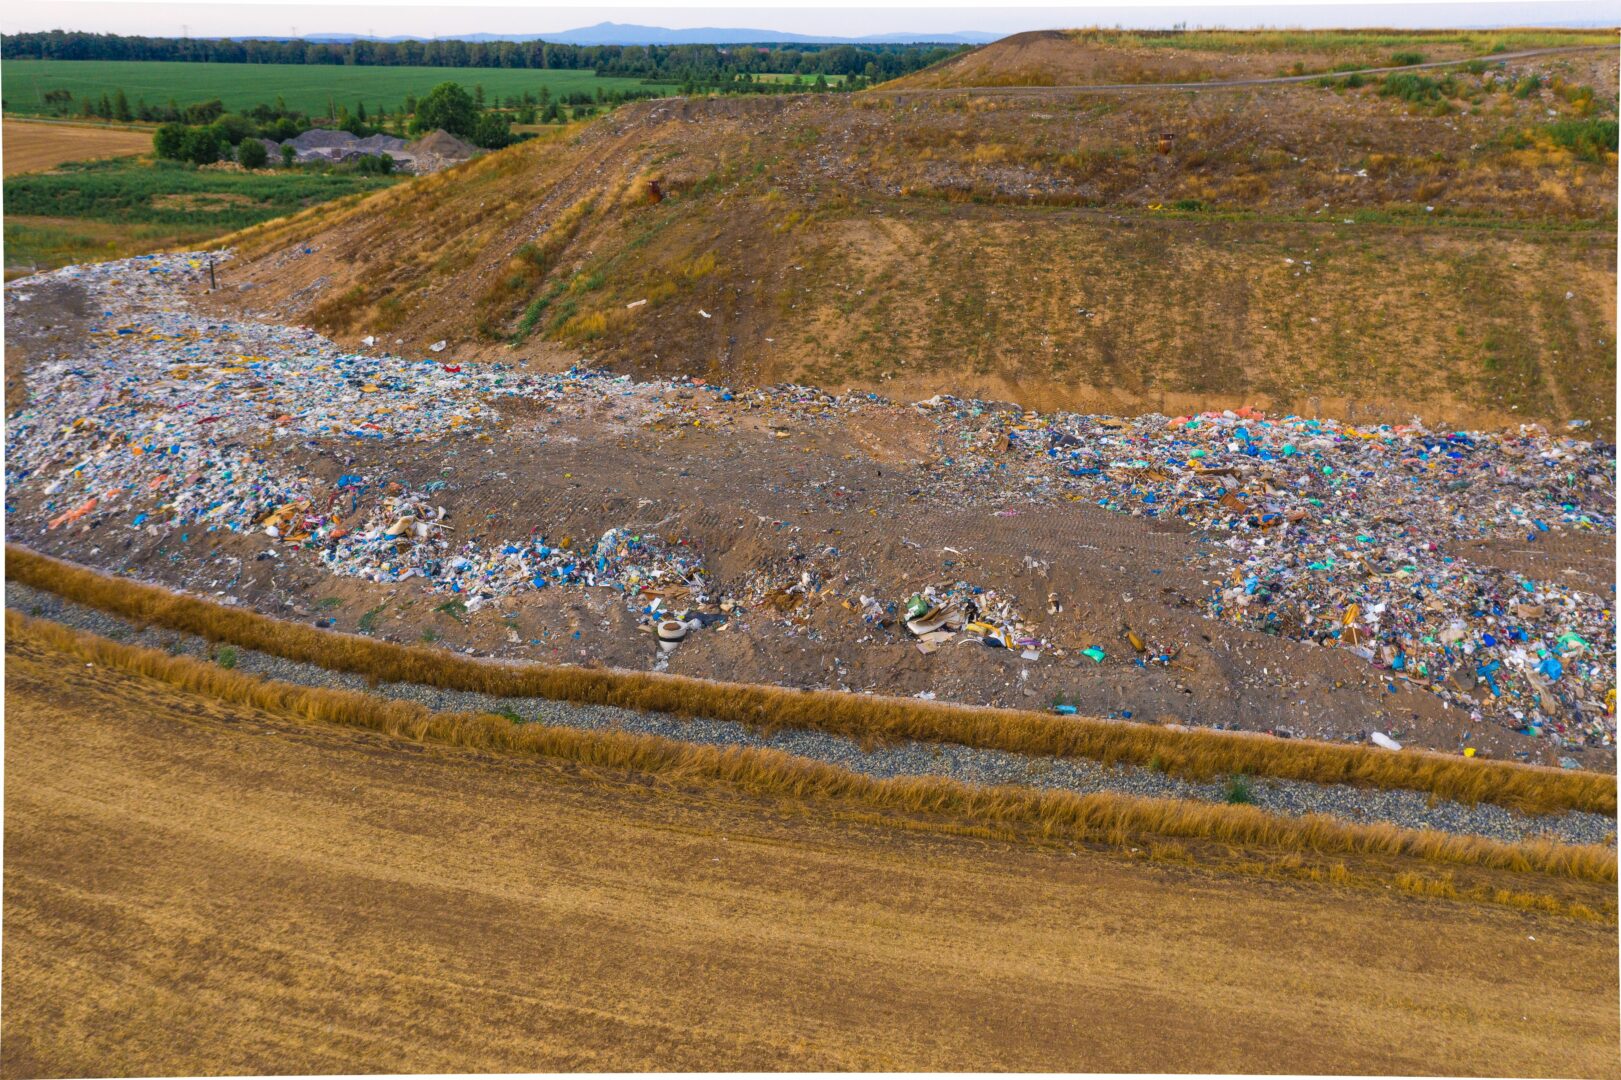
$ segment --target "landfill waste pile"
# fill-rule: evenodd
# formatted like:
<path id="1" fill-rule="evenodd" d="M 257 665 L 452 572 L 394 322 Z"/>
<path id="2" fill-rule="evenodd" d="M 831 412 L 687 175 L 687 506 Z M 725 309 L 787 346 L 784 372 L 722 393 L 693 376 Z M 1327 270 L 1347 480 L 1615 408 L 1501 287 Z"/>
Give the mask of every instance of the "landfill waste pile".
<path id="1" fill-rule="evenodd" d="M 413 442 L 458 436 L 489 439 L 483 426 L 496 415 L 480 398 L 516 395 L 559 398 L 589 388 L 605 395 L 626 380 L 590 372 L 514 379 L 501 369 L 345 353 L 311 331 L 274 325 L 216 325 L 179 310 L 106 308 L 87 356 L 44 364 L 39 373 L 53 390 L 10 418 L 7 428 L 7 516 L 15 535 L 22 532 L 13 516 L 17 495 L 36 490 L 43 496 L 40 527 L 47 531 L 112 522 L 149 533 L 225 532 L 262 535 L 267 542 L 309 550 L 331 573 L 378 582 L 418 580 L 454 595 L 468 612 L 517 589 L 572 585 L 616 587 L 637 609 L 679 597 L 696 606 L 710 599 L 697 555 L 658 537 L 610 529 L 588 547 L 530 538 L 492 548 L 455 539 L 455 528 L 429 491 L 374 490 L 361 475 L 344 475 L 329 489 L 279 463 L 264 451 L 276 441 L 330 437 Z M 105 286 L 104 301 L 172 300 L 170 282 L 202 273 L 204 255 L 190 254 L 68 268 L 52 275 Z"/>
<path id="2" fill-rule="evenodd" d="M 830 598 L 870 641 L 899 642 L 928 656 L 949 645 L 1006 649 L 1023 658 L 1082 655 L 1090 665 L 1165 665 L 1172 657 L 1130 633 L 1121 646 L 1050 639 L 1007 589 L 940 574 L 928 585 L 851 579 L 847 552 L 826 542 L 712 582 L 699 549 L 685 540 L 603 519 L 584 542 L 558 536 L 547 520 L 503 541 L 473 539 L 444 507 L 433 480 L 417 491 L 356 472 L 326 481 L 294 461 L 298 447 L 347 443 L 410 446 L 491 443 L 504 410 L 520 401 L 543 403 L 556 414 L 656 432 L 759 430 L 785 442 L 804 432 L 921 423 L 930 434 L 909 498 L 989 517 L 1085 502 L 1120 515 L 1179 523 L 1202 538 L 1203 617 L 1260 634 L 1333 648 L 1370 667 L 1388 687 L 1421 688 L 1466 715 L 1572 747 L 1612 745 L 1615 732 L 1615 595 L 1551 573 L 1533 577 L 1467 558 L 1460 545 L 1498 539 L 1534 546 L 1576 531 L 1615 535 L 1615 449 L 1581 428 L 1484 433 L 1264 415 L 1248 409 L 1179 417 L 1048 414 L 945 396 L 905 405 L 866 392 L 837 395 L 802 385 L 735 390 L 688 377 L 646 381 L 584 368 L 545 374 L 496 363 L 458 362 L 448 342 L 421 343 L 428 359 L 346 349 L 306 328 L 207 316 L 185 299 L 208 276 L 203 252 L 76 266 L 7 284 L 8 308 L 58 281 L 85 288 L 94 315 L 87 345 L 29 368 L 30 400 L 7 421 L 7 522 L 15 538 L 127 528 L 152 536 L 228 533 L 314 560 L 333 575 L 381 583 L 413 582 L 472 610 L 529 589 L 615 588 L 664 656 L 689 635 L 754 612 L 780 614 L 790 633 L 813 638 Z M 834 470 L 823 479 L 779 479 L 773 486 L 804 504 L 851 512 L 854 495 Z M 1050 617 L 1064 602 L 1046 595 Z"/>
<path id="3" fill-rule="evenodd" d="M 1531 580 L 1446 553 L 1460 541 L 1519 536 L 1531 544 L 1557 530 L 1615 531 L 1615 448 L 1598 441 L 1557 436 L 1531 424 L 1504 435 L 1429 430 L 1419 422 L 1366 428 L 1295 416 L 1270 418 L 1248 409 L 1173 418 L 1040 415 L 941 396 L 918 404 L 942 423 L 941 464 L 954 475 L 953 498 L 996 503 L 997 478 L 1016 471 L 1026 495 L 1088 500 L 1114 512 L 1149 518 L 1174 517 L 1221 539 L 1228 575 L 1207 596 L 1207 615 L 1262 632 L 1344 648 L 1392 680 L 1420 685 L 1480 717 L 1486 710 L 1531 734 L 1554 736 L 1573 745 L 1610 745 L 1615 732 L 1615 597 L 1574 589 L 1555 579 Z M 1484 687 L 1485 704 L 1460 696 Z"/>
<path id="4" fill-rule="evenodd" d="M 918 638 L 918 649 L 926 655 L 952 641 L 974 641 L 993 648 L 1020 649 L 1030 659 L 1035 659 L 1044 643 L 1034 628 L 1026 624 L 1015 608 L 995 592 L 963 582 L 955 582 L 926 588 L 908 600 L 905 609 L 907 629 Z"/>

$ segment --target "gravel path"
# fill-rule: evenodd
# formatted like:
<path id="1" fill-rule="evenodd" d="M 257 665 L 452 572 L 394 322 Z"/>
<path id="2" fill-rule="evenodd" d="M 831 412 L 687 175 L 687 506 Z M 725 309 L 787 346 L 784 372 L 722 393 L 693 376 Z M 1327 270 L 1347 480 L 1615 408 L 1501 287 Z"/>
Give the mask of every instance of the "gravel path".
<path id="1" fill-rule="evenodd" d="M 235 670 L 302 685 L 367 690 L 441 711 L 513 712 L 524 720 L 586 730 L 610 730 L 652 734 L 703 745 L 765 747 L 876 777 L 937 775 L 977 784 L 1014 784 L 1082 793 L 1112 791 L 1144 796 L 1224 801 L 1225 783 L 1194 783 L 1135 766 L 1108 767 L 1089 760 L 1027 755 L 953 744 L 911 741 L 865 751 L 852 739 L 811 730 L 788 728 L 766 736 L 738 724 L 612 707 L 566 703 L 540 698 L 504 698 L 406 683 L 383 683 L 372 689 L 366 678 L 237 648 Z M 1269 811 L 1292 815 L 1322 813 L 1357 822 L 1388 822 L 1399 826 L 1477 835 L 1509 841 L 1541 836 L 1576 843 L 1615 843 L 1615 819 L 1590 812 L 1534 817 L 1485 803 L 1473 807 L 1417 792 L 1255 778 L 1249 784 L 1254 804 Z M 140 631 L 128 621 L 10 581 L 5 596 L 6 607 L 122 641 L 205 658 L 213 656 L 215 646 L 201 638 L 155 627 Z"/>

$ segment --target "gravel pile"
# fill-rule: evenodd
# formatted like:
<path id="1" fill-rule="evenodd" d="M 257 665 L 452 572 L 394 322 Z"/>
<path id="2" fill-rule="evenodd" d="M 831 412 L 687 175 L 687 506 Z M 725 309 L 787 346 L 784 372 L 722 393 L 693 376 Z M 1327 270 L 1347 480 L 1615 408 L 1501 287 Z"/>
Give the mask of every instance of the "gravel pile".
<path id="1" fill-rule="evenodd" d="M 875 777 L 940 776 L 976 784 L 1011 784 L 1084 793 L 1110 791 L 1142 796 L 1226 801 L 1229 786 L 1224 782 L 1194 783 L 1136 766 L 1108 767 L 1090 760 L 1036 756 L 950 744 L 912 741 L 866 750 L 849 738 L 803 729 L 785 729 L 766 736 L 739 724 L 604 706 L 574 704 L 539 698 L 506 698 L 406 683 L 384 683 L 372 688 L 364 677 L 236 648 L 234 670 L 306 686 L 363 690 L 418 703 L 436 711 L 478 711 L 515 714 L 523 721 L 588 730 L 651 734 L 702 745 L 768 748 Z M 1569 843 L 1615 843 L 1615 820 L 1586 811 L 1536 817 L 1486 803 L 1474 807 L 1416 792 L 1258 778 L 1246 781 L 1252 802 L 1262 809 L 1287 815 L 1324 814 L 1355 822 L 1377 822 L 1513 841 L 1541 836 Z M 121 641 L 208 659 L 217 648 L 202 638 L 153 627 L 142 631 L 126 620 L 17 583 L 6 583 L 6 607 Z"/>

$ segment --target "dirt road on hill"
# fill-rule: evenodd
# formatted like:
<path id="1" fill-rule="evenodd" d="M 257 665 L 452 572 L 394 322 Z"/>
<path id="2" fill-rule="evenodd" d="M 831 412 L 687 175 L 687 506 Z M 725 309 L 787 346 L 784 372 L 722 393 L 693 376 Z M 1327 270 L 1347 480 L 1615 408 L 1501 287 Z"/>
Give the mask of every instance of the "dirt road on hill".
<path id="1" fill-rule="evenodd" d="M 1129 863 L 1119 856 L 1023 847 L 852 822 L 833 807 L 757 800 L 561 766 L 437 749 L 225 707 L 119 673 L 62 666 L 59 656 L 8 649 L 3 1073 L 6 1077 L 191 1073 L 696 1069 L 1004 1069 L 1600 1075 L 1613 1071 L 1617 1014 L 1615 929 L 1564 919 Z"/>
<path id="2" fill-rule="evenodd" d="M 1108 93 L 1138 91 L 1217 90 L 1309 83 L 1326 78 L 1345 77 L 1353 72 L 1361 76 L 1369 76 L 1457 67 L 1477 60 L 1486 63 L 1499 63 L 1603 50 L 1614 52 L 1613 47 L 1583 45 L 1544 48 L 1394 66 L 1364 67 L 1338 71 L 1298 75 L 1200 81 L 1115 83 L 1060 85 L 957 86 L 941 87 L 922 86 L 888 89 L 881 86 L 865 92 L 871 95 L 893 96 L 970 94 L 979 95 L 1012 95 L 1042 93 Z"/>

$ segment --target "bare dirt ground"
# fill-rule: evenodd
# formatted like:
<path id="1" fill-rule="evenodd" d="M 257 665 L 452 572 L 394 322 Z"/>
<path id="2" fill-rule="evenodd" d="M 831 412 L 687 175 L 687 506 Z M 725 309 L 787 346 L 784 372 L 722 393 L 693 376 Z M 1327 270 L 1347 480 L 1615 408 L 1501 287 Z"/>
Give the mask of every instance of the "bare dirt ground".
<path id="1" fill-rule="evenodd" d="M 1136 861 L 1125 854 L 983 841 L 842 811 L 839 805 L 766 801 L 620 774 L 417 745 L 228 707 L 8 642 L 3 1076 L 674 1069 L 968 1069 L 1613 1076 L 1617 1005 L 1616 928 L 1500 909 Z"/>
<path id="2" fill-rule="evenodd" d="M 151 132 L 124 130 L 84 125 L 20 121 L 7 118 L 3 123 L 3 175 L 43 171 L 65 162 L 149 153 L 152 149 Z"/>

